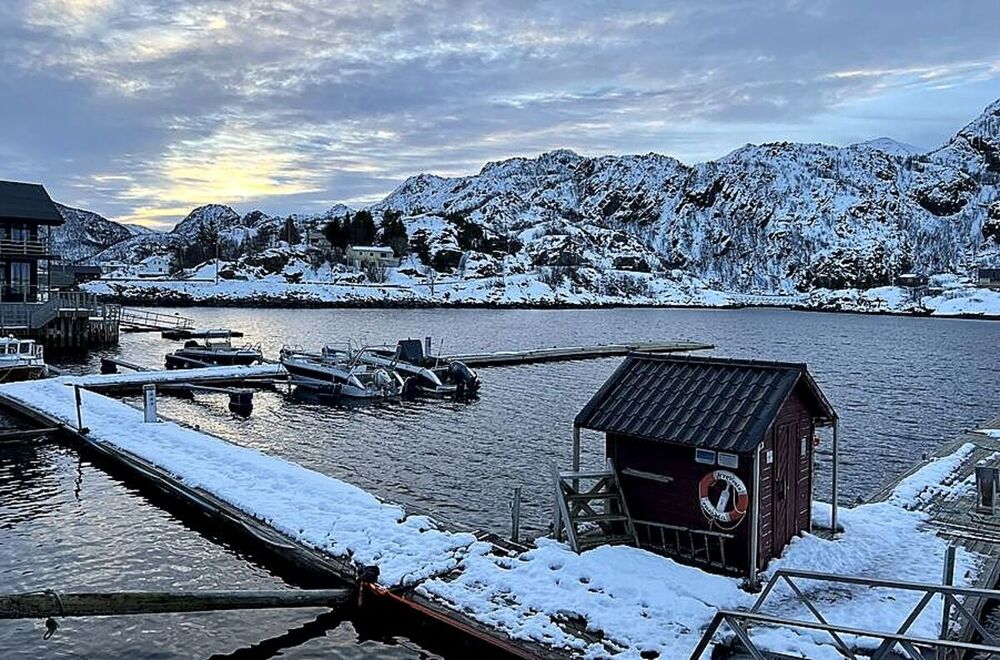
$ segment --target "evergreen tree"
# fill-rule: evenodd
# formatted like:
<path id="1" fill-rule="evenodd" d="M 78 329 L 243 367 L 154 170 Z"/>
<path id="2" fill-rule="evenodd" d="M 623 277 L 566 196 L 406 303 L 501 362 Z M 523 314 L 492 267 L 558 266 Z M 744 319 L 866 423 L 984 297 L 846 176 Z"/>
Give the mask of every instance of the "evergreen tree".
<path id="1" fill-rule="evenodd" d="M 354 216 L 350 224 L 350 245 L 373 245 L 376 234 L 376 227 L 373 219 L 369 211 L 365 210 L 359 210 Z"/>

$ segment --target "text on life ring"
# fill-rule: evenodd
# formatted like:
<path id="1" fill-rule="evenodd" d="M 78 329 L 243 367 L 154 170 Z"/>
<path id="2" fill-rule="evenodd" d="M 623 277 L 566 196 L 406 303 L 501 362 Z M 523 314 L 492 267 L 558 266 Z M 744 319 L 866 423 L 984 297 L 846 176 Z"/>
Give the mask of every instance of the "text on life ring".
<path id="1" fill-rule="evenodd" d="M 732 472 L 721 470 L 716 470 L 704 475 L 699 484 L 699 497 L 701 509 L 707 519 L 728 526 L 734 526 L 739 523 L 747 512 L 749 501 L 747 488 L 740 478 Z"/>

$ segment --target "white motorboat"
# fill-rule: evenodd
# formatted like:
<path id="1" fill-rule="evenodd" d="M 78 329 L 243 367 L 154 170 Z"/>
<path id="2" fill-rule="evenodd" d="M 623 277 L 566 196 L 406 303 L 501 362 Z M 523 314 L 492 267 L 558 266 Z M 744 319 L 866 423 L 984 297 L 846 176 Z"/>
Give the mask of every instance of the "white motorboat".
<path id="1" fill-rule="evenodd" d="M 286 347 L 281 350 L 280 359 L 293 384 L 333 396 L 365 399 L 388 398 L 398 396 L 403 392 L 403 380 L 395 371 L 363 363 L 360 358 L 364 351 L 353 351 L 349 345 L 344 349 L 328 344 L 319 354 L 309 353 Z"/>
<path id="2" fill-rule="evenodd" d="M 9 382 L 41 378 L 47 376 L 49 370 L 44 361 L 44 348 L 33 340 L 15 338 L 12 334 L 4 338 L 0 338 L 0 382 Z"/>

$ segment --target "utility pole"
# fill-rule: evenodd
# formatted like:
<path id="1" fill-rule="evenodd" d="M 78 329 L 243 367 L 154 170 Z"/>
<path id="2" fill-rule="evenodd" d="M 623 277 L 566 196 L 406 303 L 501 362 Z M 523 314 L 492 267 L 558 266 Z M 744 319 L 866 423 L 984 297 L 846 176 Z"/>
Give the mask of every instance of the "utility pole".
<path id="1" fill-rule="evenodd" d="M 220 252 L 218 236 L 215 245 L 215 285 L 217 286 L 219 282 L 219 256 Z"/>

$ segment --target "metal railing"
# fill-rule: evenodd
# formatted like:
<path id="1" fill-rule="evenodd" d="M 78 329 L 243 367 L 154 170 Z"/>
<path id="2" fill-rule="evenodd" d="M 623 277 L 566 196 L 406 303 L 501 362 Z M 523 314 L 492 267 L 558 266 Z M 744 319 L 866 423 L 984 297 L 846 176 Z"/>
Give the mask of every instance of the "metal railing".
<path id="1" fill-rule="evenodd" d="M 195 323 L 192 319 L 176 315 L 147 310 L 121 307 L 119 311 L 120 324 L 137 328 L 167 330 L 186 330 L 193 329 Z"/>
<path id="2" fill-rule="evenodd" d="M 974 651 L 1000 655 L 1000 640 L 982 625 L 976 617 L 960 599 L 981 599 L 985 601 L 1000 601 L 1000 590 L 996 590 L 850 576 L 791 569 L 779 569 L 772 575 L 750 611 L 719 610 L 715 615 L 691 656 L 692 660 L 702 657 L 724 623 L 729 627 L 743 646 L 742 650 L 756 660 L 764 660 L 766 656 L 752 641 L 749 631 L 751 624 L 822 631 L 827 633 L 839 652 L 846 658 L 857 658 L 856 650 L 844 642 L 842 634 L 882 641 L 875 650 L 857 651 L 874 660 L 886 658 L 901 649 L 904 656 L 913 660 L 926 660 L 920 648 L 934 649 L 940 657 L 961 657 L 963 652 Z M 831 624 L 798 584 L 795 579 L 922 593 L 922 597 L 895 631 L 882 631 Z M 816 619 L 811 621 L 760 613 L 760 609 L 768 596 L 779 582 L 786 584 Z M 945 601 L 941 639 L 924 638 L 909 634 L 909 630 L 936 595 Z M 948 639 L 947 634 L 952 610 L 982 637 L 982 644 Z"/>
<path id="3" fill-rule="evenodd" d="M 84 314 L 93 319 L 116 320 L 118 315 L 117 307 L 100 303 L 95 295 L 83 292 L 67 292 L 54 291 L 46 293 L 36 302 L 0 302 L 0 331 L 11 329 L 31 329 L 42 328 L 61 315 L 79 316 Z"/>

